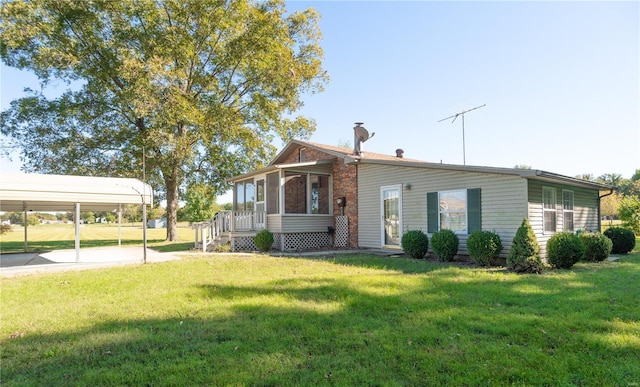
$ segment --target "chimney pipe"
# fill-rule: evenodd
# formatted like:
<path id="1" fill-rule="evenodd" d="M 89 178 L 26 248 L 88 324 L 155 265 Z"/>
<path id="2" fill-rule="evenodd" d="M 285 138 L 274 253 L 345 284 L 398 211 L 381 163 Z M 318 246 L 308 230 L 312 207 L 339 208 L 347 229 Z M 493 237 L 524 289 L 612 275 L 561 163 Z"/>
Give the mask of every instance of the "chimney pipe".
<path id="1" fill-rule="evenodd" d="M 359 129 L 363 123 L 361 122 L 355 122 L 356 126 L 356 127 L 352 128 L 354 129 L 354 155 L 359 156 L 361 155 L 362 151 L 361 141 L 357 134 L 358 127 Z"/>

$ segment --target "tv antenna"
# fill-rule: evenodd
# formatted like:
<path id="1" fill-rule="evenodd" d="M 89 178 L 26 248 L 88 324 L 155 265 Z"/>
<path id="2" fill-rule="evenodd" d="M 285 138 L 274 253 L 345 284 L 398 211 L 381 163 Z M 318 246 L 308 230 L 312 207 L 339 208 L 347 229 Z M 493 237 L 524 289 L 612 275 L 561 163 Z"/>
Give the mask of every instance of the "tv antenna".
<path id="1" fill-rule="evenodd" d="M 459 117 L 457 116 L 462 116 L 462 125 L 463 145 L 463 165 L 466 165 L 466 159 L 465 138 L 465 134 L 464 117 L 465 113 L 472 112 L 470 111 L 476 110 L 485 106 L 487 105 L 485 104 L 466 110 L 463 111 L 442 119 L 437 122 L 441 122 L 452 118 L 454 119 L 450 122 L 452 123 Z"/>

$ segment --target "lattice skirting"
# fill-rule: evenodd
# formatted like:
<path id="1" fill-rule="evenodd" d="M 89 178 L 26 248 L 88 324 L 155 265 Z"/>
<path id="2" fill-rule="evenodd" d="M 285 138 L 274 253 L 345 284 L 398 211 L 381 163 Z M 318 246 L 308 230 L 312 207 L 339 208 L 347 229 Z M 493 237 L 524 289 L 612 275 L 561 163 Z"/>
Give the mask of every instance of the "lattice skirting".
<path id="1" fill-rule="evenodd" d="M 317 249 L 330 248 L 332 244 L 331 236 L 325 232 L 310 232 L 306 233 L 274 233 L 274 243 L 271 247 L 276 250 L 289 251 L 310 250 Z M 231 243 L 232 251 L 257 250 L 254 241 L 254 237 L 250 236 L 233 236 Z"/>

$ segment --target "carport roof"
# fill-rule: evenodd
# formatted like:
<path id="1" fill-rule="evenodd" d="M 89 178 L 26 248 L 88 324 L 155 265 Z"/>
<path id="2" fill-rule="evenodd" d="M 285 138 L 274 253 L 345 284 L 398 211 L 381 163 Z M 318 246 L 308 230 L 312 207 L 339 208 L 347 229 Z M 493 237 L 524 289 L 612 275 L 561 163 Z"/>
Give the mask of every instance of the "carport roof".
<path id="1" fill-rule="evenodd" d="M 117 209 L 119 204 L 142 204 L 142 198 L 144 194 L 145 203 L 152 204 L 152 187 L 137 179 L 129 178 L 95 177 L 82 176 L 12 173 L 0 173 L 0 211 L 58 211 L 75 211 L 75 203 L 80 203 L 80 211 L 112 211 Z"/>

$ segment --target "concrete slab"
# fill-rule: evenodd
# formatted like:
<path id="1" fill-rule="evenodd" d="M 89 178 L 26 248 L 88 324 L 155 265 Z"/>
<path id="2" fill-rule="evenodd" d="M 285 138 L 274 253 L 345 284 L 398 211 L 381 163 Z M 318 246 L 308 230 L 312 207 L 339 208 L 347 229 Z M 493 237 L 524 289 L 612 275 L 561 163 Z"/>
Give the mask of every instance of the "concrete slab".
<path id="1" fill-rule="evenodd" d="M 0 277 L 10 277 L 48 272 L 79 270 L 135 264 L 142 264 L 144 260 L 144 251 L 142 247 L 104 247 L 102 248 L 85 248 L 80 250 L 80 262 L 76 262 L 76 250 L 59 250 L 44 252 L 5 254 L 0 254 Z M 147 263 L 161 262 L 181 259 L 172 253 L 161 253 L 147 248 Z"/>

